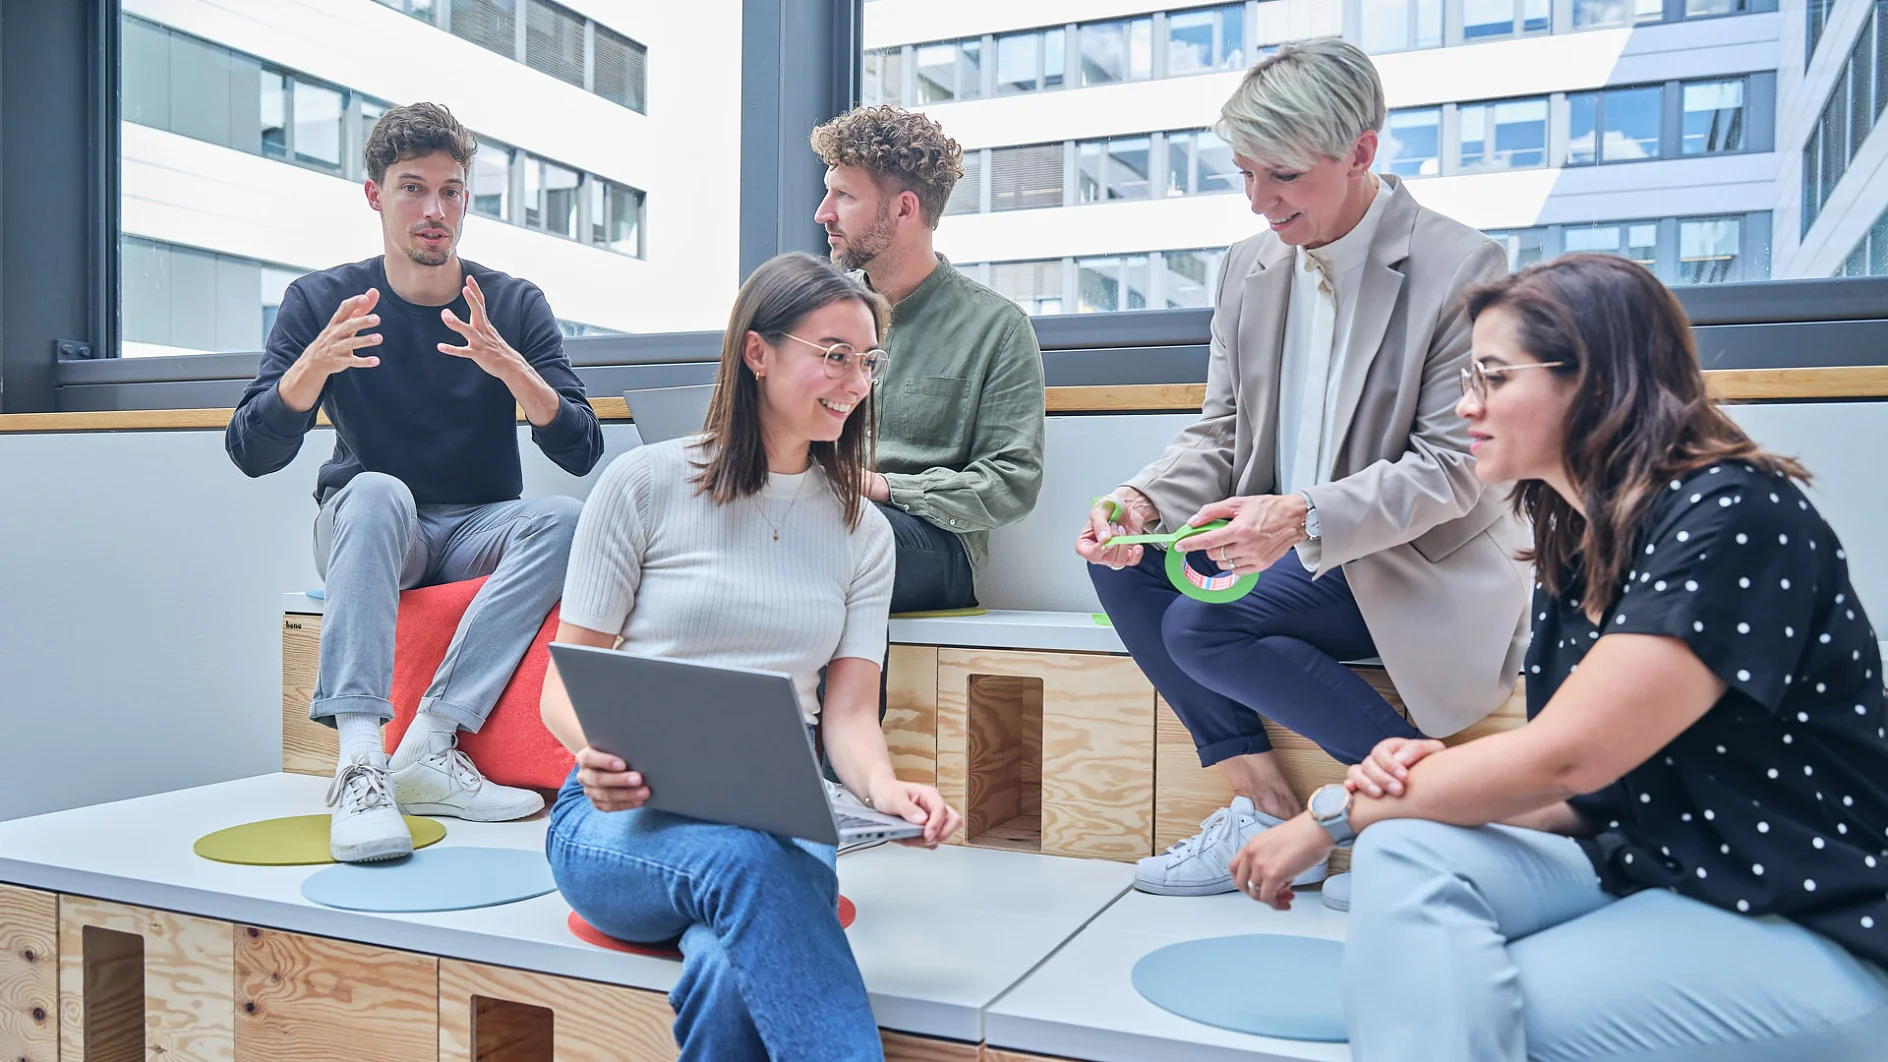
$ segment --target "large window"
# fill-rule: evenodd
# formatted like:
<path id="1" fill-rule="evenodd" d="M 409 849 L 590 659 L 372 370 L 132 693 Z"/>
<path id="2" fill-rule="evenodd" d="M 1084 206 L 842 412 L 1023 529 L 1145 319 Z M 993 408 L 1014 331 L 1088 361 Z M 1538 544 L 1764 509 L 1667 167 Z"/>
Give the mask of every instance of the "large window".
<path id="1" fill-rule="evenodd" d="M 1545 162 L 1547 105 L 1545 97 L 1480 104 L 1466 104 L 1458 108 L 1460 135 L 1460 167 L 1465 172 L 1492 171 L 1542 166 Z"/>
<path id="2" fill-rule="evenodd" d="M 1168 15 L 1167 71 L 1170 76 L 1209 71 L 1242 68 L 1245 64 L 1245 5 L 1241 3 L 1212 8 L 1175 12 Z"/>
<path id="3" fill-rule="evenodd" d="M 1146 199 L 1151 195 L 1150 158 L 1151 138 L 1146 136 L 1113 138 L 1103 141 L 1084 141 L 1077 144 L 1078 202 L 1087 203 L 1131 199 Z"/>
<path id="4" fill-rule="evenodd" d="M 1152 76 L 1152 18 L 1137 18 L 1128 20 L 1082 24 L 1078 32 L 1082 85 L 1089 86 L 1146 79 Z"/>
<path id="5" fill-rule="evenodd" d="M 982 46 L 980 38 L 961 41 L 922 45 L 915 51 L 916 86 L 919 104 L 927 104 L 977 98 L 982 95 Z"/>
<path id="6" fill-rule="evenodd" d="M 1043 260 L 995 263 L 990 266 L 990 287 L 1015 302 L 1028 313 L 1034 315 L 1063 313 L 1064 267 L 1061 259 Z"/>
<path id="7" fill-rule="evenodd" d="M 1551 0 L 1463 0 L 1463 35 L 1465 42 L 1526 34 L 1547 33 L 1551 27 Z"/>
<path id="8" fill-rule="evenodd" d="M 550 0 L 378 0 L 384 4 L 488 50 L 503 55 L 562 82 L 593 93 L 629 109 L 645 113 L 647 93 L 647 48 L 623 34 Z M 520 26 L 519 8 L 525 12 Z"/>
<path id="9" fill-rule="evenodd" d="M 1064 186 L 1065 152 L 1063 143 L 993 149 L 990 153 L 990 211 L 1004 211 L 1065 206 Z"/>
<path id="10" fill-rule="evenodd" d="M 1576 29 L 1618 27 L 1661 21 L 1663 17 L 1663 0 L 1572 0 L 1572 24 Z"/>
<path id="11" fill-rule="evenodd" d="M 1504 244 L 1511 268 L 1520 268 L 1567 253 L 1584 252 L 1617 255 L 1643 264 L 1670 285 L 1710 284 L 1766 279 L 1769 275 L 1768 213 L 1744 215 L 1643 219 L 1543 226 L 1525 229 L 1493 230 L 1486 233 Z"/>
<path id="12" fill-rule="evenodd" d="M 997 36 L 994 41 L 996 57 L 996 91 L 998 96 L 1056 88 L 1062 85 L 1066 59 L 1065 31 L 1059 28 Z"/>
<path id="13" fill-rule="evenodd" d="M 1164 137 L 1168 172 L 1166 192 L 1169 196 L 1237 192 L 1242 190 L 1242 183 L 1231 147 L 1210 129 L 1170 132 Z"/>
<path id="14" fill-rule="evenodd" d="M 1443 43 L 1443 0 L 1362 0 L 1361 46 L 1371 53 L 1383 53 L 1440 47 Z"/>
<path id="15" fill-rule="evenodd" d="M 1806 236 L 1853 160 L 1862 149 L 1888 101 L 1888 69 L 1888 32 L 1883 32 L 1883 13 L 1888 10 L 1888 0 L 1876 0 L 1868 18 L 1852 43 L 1802 151 L 1802 231 Z"/>
<path id="16" fill-rule="evenodd" d="M 1660 118 L 1662 91 L 1659 85 L 1572 94 L 1568 97 L 1569 129 L 1567 163 L 1572 164 L 1631 161 L 1660 157 Z"/>
<path id="17" fill-rule="evenodd" d="M 1433 176 L 1440 173 L 1442 110 L 1438 107 L 1402 109 L 1390 112 L 1380 138 L 1376 166 L 1380 171 L 1407 177 Z"/>
<path id="18" fill-rule="evenodd" d="M 1500 242 L 1506 252 L 1510 268 L 1518 270 L 1544 260 L 1548 233 L 1546 229 L 1533 228 L 1527 229 L 1488 231 L 1486 234 Z"/>
<path id="19" fill-rule="evenodd" d="M 261 350 L 287 287 L 302 271 L 248 258 L 136 237 L 124 237 L 120 242 L 123 337 L 122 357 Z"/>
<path id="20" fill-rule="evenodd" d="M 1743 150 L 1745 145 L 1745 100 L 1746 82 L 1742 79 L 1688 83 L 1682 87 L 1682 151 L 1686 156 Z"/>

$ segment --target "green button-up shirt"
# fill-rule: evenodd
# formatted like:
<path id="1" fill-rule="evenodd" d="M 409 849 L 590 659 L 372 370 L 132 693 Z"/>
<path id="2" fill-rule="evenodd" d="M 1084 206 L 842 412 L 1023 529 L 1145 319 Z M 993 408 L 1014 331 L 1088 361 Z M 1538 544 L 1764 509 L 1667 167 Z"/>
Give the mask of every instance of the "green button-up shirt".
<path id="1" fill-rule="evenodd" d="M 1023 519 L 1034 506 L 1042 481 L 1045 425 L 1044 380 L 1039 344 L 1028 318 L 1015 303 L 960 273 L 940 255 L 938 267 L 909 295 L 896 304 L 887 345 L 891 363 L 878 391 L 877 469 L 887 478 L 892 505 L 959 535 L 972 566 L 981 567 L 987 556 L 988 531 Z"/>

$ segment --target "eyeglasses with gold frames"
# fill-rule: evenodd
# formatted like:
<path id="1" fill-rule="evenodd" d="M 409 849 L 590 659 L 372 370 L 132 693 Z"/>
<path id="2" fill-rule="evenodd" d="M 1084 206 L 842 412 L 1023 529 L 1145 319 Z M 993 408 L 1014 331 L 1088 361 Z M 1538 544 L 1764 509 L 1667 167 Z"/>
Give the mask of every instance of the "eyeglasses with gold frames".
<path id="1" fill-rule="evenodd" d="M 1510 372 L 1532 369 L 1544 369 L 1560 367 L 1570 363 L 1562 361 L 1512 364 L 1489 367 L 1480 359 L 1472 359 L 1469 366 L 1459 370 L 1463 396 L 1473 396 L 1478 403 L 1486 403 L 1490 378 L 1504 375 Z"/>
<path id="2" fill-rule="evenodd" d="M 881 381 L 888 367 L 890 358 L 887 352 L 877 347 L 861 352 L 851 345 L 843 342 L 835 343 L 828 346 L 819 344 L 788 333 L 780 333 L 821 353 L 825 377 L 836 380 L 845 377 L 855 363 L 865 372 L 869 381 L 874 385 Z"/>

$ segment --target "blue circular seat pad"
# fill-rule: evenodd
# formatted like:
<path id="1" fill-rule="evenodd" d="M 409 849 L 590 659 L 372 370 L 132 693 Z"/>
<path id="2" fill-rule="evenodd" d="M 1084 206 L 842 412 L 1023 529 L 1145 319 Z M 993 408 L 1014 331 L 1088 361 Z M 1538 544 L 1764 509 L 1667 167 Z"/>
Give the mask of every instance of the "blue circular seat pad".
<path id="1" fill-rule="evenodd" d="M 539 850 L 461 846 L 444 846 L 421 850 L 399 860 L 331 866 L 307 876 L 302 885 L 302 895 L 311 902 L 341 909 L 378 912 L 423 912 L 461 910 L 511 903 L 552 892 L 556 887 L 545 855 Z"/>
<path id="2" fill-rule="evenodd" d="M 1130 973 L 1133 986 L 1149 1002 L 1184 1018 L 1232 1031 L 1301 1041 L 1346 1042 L 1343 984 L 1343 945 L 1336 941 L 1302 936 L 1255 934 L 1193 940 L 1164 947 L 1141 958 Z"/>

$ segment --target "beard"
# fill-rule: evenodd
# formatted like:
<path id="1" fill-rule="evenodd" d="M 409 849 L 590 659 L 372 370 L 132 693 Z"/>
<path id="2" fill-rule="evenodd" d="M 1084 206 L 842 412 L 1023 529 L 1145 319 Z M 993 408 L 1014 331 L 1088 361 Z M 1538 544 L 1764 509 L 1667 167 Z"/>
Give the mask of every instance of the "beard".
<path id="1" fill-rule="evenodd" d="M 861 270 L 887 249 L 892 241 L 892 226 L 889 205 L 883 205 L 875 216 L 871 225 L 865 232 L 856 235 L 841 233 L 845 238 L 844 247 L 833 247 L 831 254 L 832 261 L 842 269 L 849 271 Z"/>
<path id="2" fill-rule="evenodd" d="M 436 250 L 429 249 L 417 243 L 410 243 L 403 248 L 410 260 L 422 266 L 435 267 L 443 266 L 450 262 L 456 249 L 456 233 L 451 233 L 452 237 L 443 248 Z"/>

